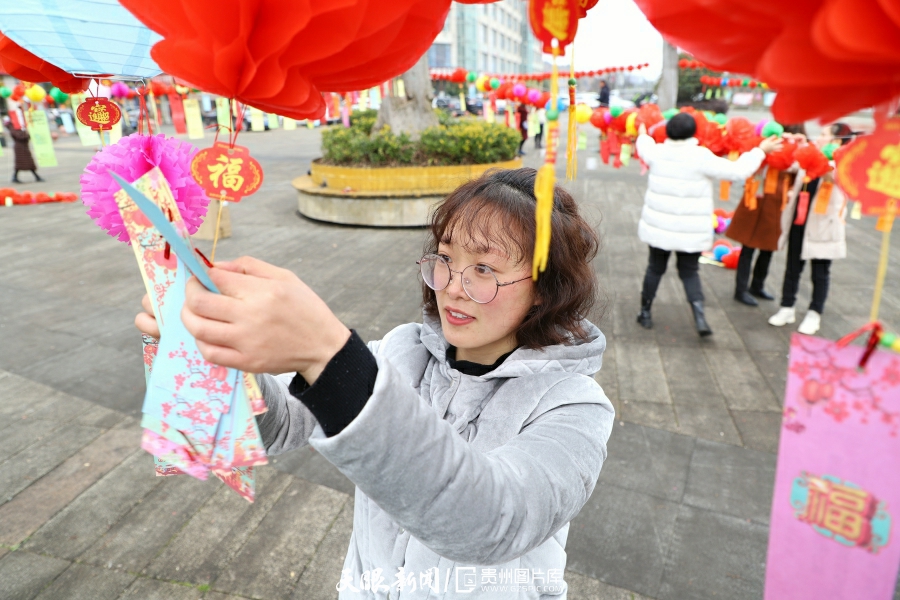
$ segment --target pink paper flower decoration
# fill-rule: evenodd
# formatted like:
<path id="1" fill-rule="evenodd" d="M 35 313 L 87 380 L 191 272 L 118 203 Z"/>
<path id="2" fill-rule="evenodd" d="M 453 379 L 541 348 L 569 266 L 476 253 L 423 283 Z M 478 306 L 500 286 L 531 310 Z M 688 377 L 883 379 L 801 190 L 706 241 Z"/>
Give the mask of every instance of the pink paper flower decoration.
<path id="1" fill-rule="evenodd" d="M 87 214 L 103 229 L 118 240 L 131 244 L 113 195 L 121 189 L 109 174 L 110 170 L 130 182 L 135 181 L 155 167 L 159 167 L 171 189 L 176 203 L 189 233 L 195 233 L 206 215 L 209 199 L 190 175 L 191 160 L 199 150 L 188 143 L 161 134 L 150 136 L 136 133 L 126 137 L 96 153 L 85 169 L 80 179 L 82 200 L 88 208 Z"/>

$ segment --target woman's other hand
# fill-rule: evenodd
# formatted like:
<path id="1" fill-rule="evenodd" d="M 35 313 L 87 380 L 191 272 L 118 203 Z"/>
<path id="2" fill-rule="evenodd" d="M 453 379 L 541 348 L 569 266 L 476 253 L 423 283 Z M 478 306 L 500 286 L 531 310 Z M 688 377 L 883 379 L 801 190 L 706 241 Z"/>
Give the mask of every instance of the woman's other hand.
<path id="1" fill-rule="evenodd" d="M 330 360 L 347 342 L 351 333 L 316 294 L 292 272 L 250 257 L 243 257 L 234 261 L 219 263 L 208 272 L 221 294 L 209 292 L 194 277 L 188 281 L 182 320 L 188 331 L 195 337 L 199 349 L 204 358 L 212 363 L 253 373 L 279 373 L 297 371 L 312 385 Z"/>

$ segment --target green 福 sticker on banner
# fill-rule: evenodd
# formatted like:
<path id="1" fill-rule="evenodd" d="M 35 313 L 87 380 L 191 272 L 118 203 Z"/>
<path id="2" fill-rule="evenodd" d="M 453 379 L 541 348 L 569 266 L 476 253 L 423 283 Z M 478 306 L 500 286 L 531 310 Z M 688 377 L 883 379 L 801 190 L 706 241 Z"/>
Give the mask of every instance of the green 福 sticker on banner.
<path id="1" fill-rule="evenodd" d="M 265 119 L 264 114 L 261 110 L 250 107 L 250 119 L 251 131 L 260 132 L 265 130 Z"/>
<path id="2" fill-rule="evenodd" d="M 232 125 L 231 119 L 230 102 L 228 98 L 216 98 L 216 109 L 217 123 L 220 129 L 220 133 L 229 132 Z"/>
<path id="3" fill-rule="evenodd" d="M 198 99 L 188 98 L 183 101 L 183 107 L 187 128 L 188 139 L 203 139 L 205 135 L 201 112 Z"/>
<path id="4" fill-rule="evenodd" d="M 31 110 L 25 112 L 27 129 L 30 136 L 37 165 L 41 168 L 54 167 L 58 165 L 57 160 L 53 146 L 53 142 L 46 113 L 41 110 Z"/>
<path id="5" fill-rule="evenodd" d="M 275 129 L 279 127 L 278 122 L 278 116 L 274 113 L 268 113 L 268 123 L 269 129 Z"/>

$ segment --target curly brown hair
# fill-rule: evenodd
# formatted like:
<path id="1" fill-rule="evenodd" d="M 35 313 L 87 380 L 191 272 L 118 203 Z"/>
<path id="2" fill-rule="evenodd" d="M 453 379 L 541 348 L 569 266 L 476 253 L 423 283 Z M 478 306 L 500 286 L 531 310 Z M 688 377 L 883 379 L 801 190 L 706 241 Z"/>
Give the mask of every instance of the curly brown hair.
<path id="1" fill-rule="evenodd" d="M 598 252 L 599 240 L 595 231 L 580 215 L 574 198 L 565 190 L 557 186 L 554 190 L 554 207 L 552 217 L 552 236 L 548 265 L 535 284 L 535 292 L 541 302 L 529 311 L 516 333 L 518 345 L 531 349 L 586 340 L 588 336 L 583 321 L 595 302 L 598 284 L 591 262 Z M 495 169 L 456 188 L 432 213 L 429 235 L 424 248 L 425 254 L 437 252 L 439 243 L 450 244 L 455 235 L 464 240 L 468 250 L 477 253 L 487 252 L 488 246 L 502 248 L 517 265 L 530 262 L 534 249 L 536 199 L 534 193 L 536 170 L 529 168 L 503 170 Z M 438 318 L 436 293 L 423 283 L 422 287 L 425 313 Z"/>

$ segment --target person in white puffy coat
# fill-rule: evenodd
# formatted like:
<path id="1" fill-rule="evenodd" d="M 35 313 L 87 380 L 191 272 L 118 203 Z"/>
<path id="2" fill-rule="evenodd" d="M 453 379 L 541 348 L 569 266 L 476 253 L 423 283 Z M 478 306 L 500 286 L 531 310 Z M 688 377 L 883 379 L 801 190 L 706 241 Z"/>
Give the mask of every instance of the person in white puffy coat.
<path id="1" fill-rule="evenodd" d="M 641 310 L 637 320 L 645 328 L 652 328 L 651 306 L 671 252 L 677 253 L 678 271 L 693 311 L 698 333 L 703 337 L 713 333 L 705 320 L 702 288 L 699 276 L 699 256 L 712 247 L 713 180 L 742 180 L 752 176 L 761 165 L 767 153 L 780 149 L 781 141 L 776 138 L 769 138 L 734 161 L 716 156 L 708 149 L 697 144 L 695 119 L 689 114 L 680 112 L 666 123 L 667 140 L 658 145 L 642 125 L 636 145 L 639 156 L 649 169 L 648 185 L 638 230 L 639 238 L 649 245 L 649 260 L 642 291 Z"/>

